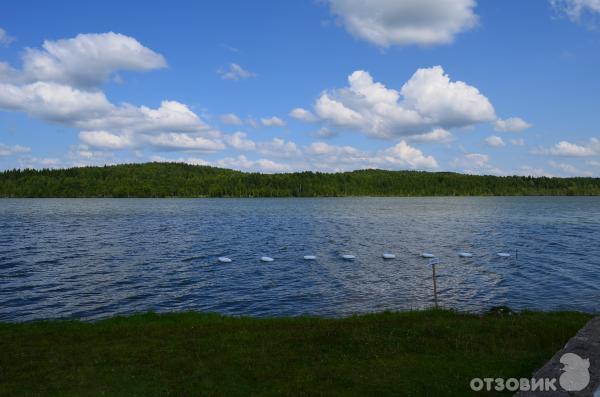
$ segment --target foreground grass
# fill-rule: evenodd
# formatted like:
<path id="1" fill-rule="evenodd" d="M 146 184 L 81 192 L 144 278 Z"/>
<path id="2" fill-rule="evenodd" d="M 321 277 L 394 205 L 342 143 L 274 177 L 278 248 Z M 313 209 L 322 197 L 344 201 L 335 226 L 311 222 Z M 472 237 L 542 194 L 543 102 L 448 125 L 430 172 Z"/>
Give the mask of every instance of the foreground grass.
<path id="1" fill-rule="evenodd" d="M 446 311 L 425 311 L 402 313 L 385 313 L 339 319 L 305 318 L 276 318 L 270 319 L 236 318 L 194 313 L 168 314 L 164 315 L 148 314 L 89 323 L 62 321 L 15 324 L 0 324 L 0 395 L 21 396 L 49 395 L 76 396 L 250 395 L 322 395 L 459 396 L 470 395 L 469 382 L 472 377 L 527 377 L 565 344 L 592 316 L 567 312 L 543 313 L 526 313 L 510 316 L 460 314 Z"/>

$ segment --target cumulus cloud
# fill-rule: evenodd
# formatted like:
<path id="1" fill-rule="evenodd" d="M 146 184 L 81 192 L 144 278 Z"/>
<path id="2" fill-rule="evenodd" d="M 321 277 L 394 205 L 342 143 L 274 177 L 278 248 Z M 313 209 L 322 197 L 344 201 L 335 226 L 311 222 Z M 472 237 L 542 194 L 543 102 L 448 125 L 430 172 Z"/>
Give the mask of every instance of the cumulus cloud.
<path id="1" fill-rule="evenodd" d="M 56 168 L 60 168 L 64 166 L 63 162 L 60 159 L 47 157 L 48 158 L 40 157 L 25 156 L 18 159 L 20 169 L 35 169 Z"/>
<path id="2" fill-rule="evenodd" d="M 499 148 L 499 147 L 503 147 L 506 145 L 505 144 L 501 137 L 497 136 L 490 136 L 485 139 L 485 143 L 489 146 Z"/>
<path id="3" fill-rule="evenodd" d="M 381 152 L 379 163 L 385 165 L 385 164 L 401 166 L 407 166 L 414 169 L 434 169 L 438 167 L 437 161 L 431 156 L 425 156 L 420 150 L 410 146 L 405 141 L 401 141 L 392 147 Z"/>
<path id="4" fill-rule="evenodd" d="M 185 133 L 162 133 L 157 135 L 151 135 L 147 136 L 142 140 L 146 140 L 154 147 L 166 150 L 197 151 L 211 152 L 225 149 L 225 145 L 221 142 L 217 140 L 207 138 L 200 136 L 196 136 Z"/>
<path id="5" fill-rule="evenodd" d="M 107 131 L 103 131 L 83 131 L 79 133 L 79 138 L 84 144 L 95 147 L 110 149 L 122 149 L 134 147 L 134 145 L 130 136 L 120 135 L 114 134 Z"/>
<path id="6" fill-rule="evenodd" d="M 228 113 L 220 116 L 220 120 L 225 124 L 234 125 L 241 125 L 242 121 L 236 114 L 232 113 Z"/>
<path id="7" fill-rule="evenodd" d="M 111 32 L 99 34 L 80 34 L 73 38 L 53 41 L 48 40 L 44 42 L 41 49 L 27 48 L 23 55 L 23 66 L 19 78 L 24 82 L 32 82 L 37 81 L 52 82 L 77 87 L 90 87 L 97 86 L 105 82 L 110 74 L 118 70 L 127 70 L 138 71 L 162 68 L 166 67 L 166 62 L 163 56 L 140 44 L 136 39 L 120 34 Z"/>
<path id="8" fill-rule="evenodd" d="M 559 163 L 554 161 L 549 161 L 549 165 L 554 168 L 562 172 L 566 176 L 588 176 L 588 177 L 593 175 L 593 173 L 585 170 L 582 170 L 571 164 L 566 163 L 562 162 Z"/>
<path id="9" fill-rule="evenodd" d="M 221 77 L 222 79 L 227 80 L 231 80 L 236 81 L 248 78 L 255 76 L 255 73 L 243 69 L 240 65 L 235 63 L 230 63 L 227 68 L 220 68 L 217 72 Z"/>
<path id="10" fill-rule="evenodd" d="M 274 117 L 266 118 L 261 118 L 261 123 L 265 126 L 269 127 L 276 126 L 280 127 L 285 126 L 285 122 L 281 119 L 279 117 L 273 116 Z"/>
<path id="11" fill-rule="evenodd" d="M 149 146 L 162 149 L 212 151 L 226 147 L 220 140 L 221 133 L 212 129 L 185 104 L 170 100 L 162 101 L 159 107 L 136 106 L 126 103 L 116 105 L 110 102 L 98 86 L 117 70 L 147 70 L 165 67 L 167 63 L 162 56 L 142 45 L 134 38 L 111 32 L 100 34 L 80 34 L 73 38 L 53 41 L 45 41 L 41 49 L 29 48 L 24 52 L 22 69 L 18 70 L 5 63 L 0 63 L 0 109 L 23 112 L 33 117 L 80 130 L 80 139 L 87 146 L 103 149 L 122 149 Z"/>
<path id="12" fill-rule="evenodd" d="M 319 138 L 328 139 L 326 138 L 331 138 L 337 135 L 337 132 L 327 127 L 321 127 L 320 129 L 316 131 L 313 135 Z"/>
<path id="13" fill-rule="evenodd" d="M 31 116 L 43 119 L 48 121 L 68 124 L 76 120 L 87 118 L 95 118 L 109 113 L 114 108 L 101 91 L 84 91 L 73 87 L 52 82 L 44 82 L 40 81 L 31 84 L 17 85 L 6 83 L 0 83 L 0 109 L 24 112 Z"/>
<path id="14" fill-rule="evenodd" d="M 454 158 L 451 162 L 451 166 L 459 169 L 459 171 L 469 174 L 480 175 L 501 175 L 505 173 L 502 170 L 490 164 L 490 158 L 488 155 L 479 153 L 463 153 L 462 156 Z"/>
<path id="15" fill-rule="evenodd" d="M 428 133 L 437 128 L 447 129 L 455 127 L 463 127 L 496 120 L 495 110 L 487 98 L 476 88 L 461 81 L 451 81 L 440 65 L 430 68 L 418 69 L 399 91 L 385 86 L 381 83 L 375 81 L 367 71 L 355 71 L 348 78 L 348 87 L 323 92 L 314 104 L 315 112 L 321 121 L 334 128 L 349 129 L 363 132 L 372 137 L 388 139 L 412 135 Z"/>
<path id="16" fill-rule="evenodd" d="M 317 120 L 316 116 L 311 112 L 303 108 L 295 108 L 290 112 L 290 116 L 296 119 L 306 122 L 313 122 Z"/>
<path id="17" fill-rule="evenodd" d="M 549 148 L 537 148 L 532 150 L 532 154 L 569 157 L 583 157 L 592 156 L 600 152 L 600 141 L 596 138 L 592 138 L 588 146 L 584 146 L 566 141 L 562 141 Z"/>
<path id="18" fill-rule="evenodd" d="M 510 141 L 512 145 L 517 146 L 521 146 L 525 145 L 525 143 L 524 139 L 520 138 L 518 139 L 511 139 Z"/>
<path id="19" fill-rule="evenodd" d="M 17 154 L 27 153 L 31 151 L 32 150 L 28 147 L 17 145 L 10 146 L 2 143 L 0 143 L 0 156 L 11 156 Z"/>
<path id="20" fill-rule="evenodd" d="M 406 141 L 401 141 L 395 145 L 385 149 L 374 151 L 366 151 L 360 150 L 351 146 L 338 146 L 319 141 L 303 148 L 304 159 L 305 163 L 304 169 L 313 169 L 323 171 L 337 172 L 358 169 L 369 169 L 376 168 L 397 170 L 398 169 L 408 169 L 431 170 L 438 168 L 438 164 L 434 157 L 425 155 L 422 151 L 409 145 Z"/>
<path id="21" fill-rule="evenodd" d="M 426 155 L 420 150 L 402 141 L 391 147 L 374 151 L 364 151 L 348 145 L 342 146 L 333 145 L 322 141 L 318 141 L 302 147 L 293 142 L 278 138 L 267 141 L 256 142 L 249 139 L 245 133 L 239 132 L 225 137 L 226 142 L 233 148 L 255 154 L 260 156 L 260 160 L 252 160 L 245 156 L 228 157 L 213 164 L 223 167 L 227 166 L 242 170 L 255 171 L 263 169 L 267 172 L 314 170 L 332 172 L 371 168 L 394 169 L 418 169 L 427 170 L 439 168 L 434 156 Z M 274 158 L 279 161 L 270 160 Z"/>
<path id="22" fill-rule="evenodd" d="M 437 142 L 438 143 L 448 143 L 453 141 L 454 137 L 452 133 L 447 130 L 441 128 L 437 128 L 427 133 L 406 136 L 405 139 L 410 142 L 423 143 Z"/>
<path id="23" fill-rule="evenodd" d="M 286 172 L 291 171 L 290 165 L 275 162 L 271 160 L 267 159 L 250 160 L 245 155 L 240 155 L 237 157 L 228 157 L 218 160 L 215 164 L 220 167 L 249 171 L 257 171 L 269 173 Z"/>
<path id="24" fill-rule="evenodd" d="M 565 14 L 572 22 L 581 22 L 586 15 L 593 17 L 597 17 L 600 13 L 600 0 L 550 0 L 551 5 L 559 12 Z"/>
<path id="25" fill-rule="evenodd" d="M 532 125 L 524 120 L 518 117 L 512 117 L 505 119 L 500 119 L 496 120 L 495 125 L 495 130 L 503 132 L 519 132 L 532 127 Z"/>
<path id="26" fill-rule="evenodd" d="M 286 158 L 290 158 L 298 156 L 302 153 L 301 152 L 298 147 L 295 143 L 290 141 L 286 141 L 280 138 L 275 138 L 270 141 L 262 142 L 257 143 L 257 150 L 260 154 L 275 157 Z"/>
<path id="27" fill-rule="evenodd" d="M 256 149 L 256 144 L 253 140 L 247 139 L 247 134 L 243 132 L 239 131 L 231 135 L 227 135 L 225 138 L 226 142 L 232 147 L 237 150 L 247 151 L 251 151 Z"/>
<path id="28" fill-rule="evenodd" d="M 8 34 L 4 29 L 0 27 L 0 46 L 7 46 L 11 44 L 15 39 L 15 38 L 9 35 Z"/>
<path id="29" fill-rule="evenodd" d="M 456 35 L 473 27 L 477 24 L 478 18 L 474 11 L 476 4 L 475 0 L 374 0 L 367 2 L 359 0 L 329 0 L 330 8 L 350 34 L 383 48 L 395 45 L 409 45 L 414 44 L 426 46 L 451 43 Z"/>

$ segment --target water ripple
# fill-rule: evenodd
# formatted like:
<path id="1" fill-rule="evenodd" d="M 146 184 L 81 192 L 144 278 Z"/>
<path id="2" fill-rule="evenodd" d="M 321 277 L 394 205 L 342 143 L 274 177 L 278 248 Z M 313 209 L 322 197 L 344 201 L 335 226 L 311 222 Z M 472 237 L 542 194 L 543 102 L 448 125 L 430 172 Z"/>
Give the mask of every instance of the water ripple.
<path id="1" fill-rule="evenodd" d="M 441 260 L 438 270 L 439 302 L 445 307 L 478 312 L 501 303 L 519 309 L 600 311 L 600 198 L 566 197 L 525 197 L 517 198 L 350 198 L 328 199 L 203 199 L 199 200 L 113 199 L 0 200 L 0 322 L 52 318 L 79 318 L 88 320 L 152 310 L 160 312 L 194 310 L 256 316 L 303 315 L 341 316 L 375 311 L 419 309 L 433 305 L 431 271 L 420 252 L 434 252 Z M 396 260 L 382 260 L 382 252 L 395 252 Z M 263 255 L 275 257 L 275 262 L 265 264 L 258 260 Z M 458 258 L 458 251 L 474 252 L 473 258 Z M 232 257 L 233 263 L 218 263 L 218 256 Z M 355 261 L 341 260 L 341 254 L 355 254 Z M 498 258 L 495 253 L 505 251 L 513 255 L 509 258 Z M 316 261 L 303 261 L 302 255 L 317 255 Z"/>

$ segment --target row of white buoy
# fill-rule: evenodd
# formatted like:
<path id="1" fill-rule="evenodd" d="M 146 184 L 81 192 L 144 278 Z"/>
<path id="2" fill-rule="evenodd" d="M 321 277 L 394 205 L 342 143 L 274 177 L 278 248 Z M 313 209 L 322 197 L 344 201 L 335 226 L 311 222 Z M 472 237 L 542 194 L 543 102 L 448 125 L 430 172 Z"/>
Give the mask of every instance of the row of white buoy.
<path id="1" fill-rule="evenodd" d="M 382 255 L 383 259 L 395 259 L 397 255 L 390 253 L 383 253 Z M 433 253 L 424 252 L 420 255 L 424 258 L 432 259 L 436 257 Z M 459 252 L 458 256 L 466 258 L 470 258 L 473 257 L 473 254 L 468 252 Z M 354 255 L 348 254 L 344 254 L 340 257 L 345 260 L 353 260 L 357 257 Z M 223 256 L 218 258 L 218 261 L 224 263 L 231 263 L 232 259 Z M 266 256 L 262 256 L 259 261 L 266 262 L 273 262 L 274 258 Z M 506 258 L 511 256 L 511 254 L 506 252 L 498 252 L 497 256 Z M 315 260 L 318 258 L 314 255 L 306 255 L 302 258 L 305 260 Z"/>

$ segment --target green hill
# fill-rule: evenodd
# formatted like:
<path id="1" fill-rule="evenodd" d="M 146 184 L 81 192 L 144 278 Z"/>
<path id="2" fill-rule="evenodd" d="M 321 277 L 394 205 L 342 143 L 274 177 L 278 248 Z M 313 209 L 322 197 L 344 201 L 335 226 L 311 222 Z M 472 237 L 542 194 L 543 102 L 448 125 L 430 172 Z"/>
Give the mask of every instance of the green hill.
<path id="1" fill-rule="evenodd" d="M 303 172 L 279 174 L 248 173 L 220 168 L 174 163 L 148 163 L 49 170 L 9 170 L 0 173 L 0 197 L 276 197 L 359 196 L 468 196 L 511 195 L 600 195 L 600 178 L 558 178 L 511 176 L 504 177 L 468 175 L 446 172 L 363 170 L 340 173 Z"/>

